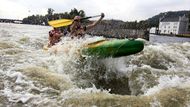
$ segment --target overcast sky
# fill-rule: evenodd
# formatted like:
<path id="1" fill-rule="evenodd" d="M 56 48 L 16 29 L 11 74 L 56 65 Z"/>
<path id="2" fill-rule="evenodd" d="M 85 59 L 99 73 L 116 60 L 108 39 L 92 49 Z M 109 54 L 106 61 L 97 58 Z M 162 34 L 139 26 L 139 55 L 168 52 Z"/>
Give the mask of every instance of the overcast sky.
<path id="1" fill-rule="evenodd" d="M 190 10 L 190 0 L 0 0 L 0 18 L 2 18 L 21 19 L 30 15 L 37 14 L 43 14 L 41 15 L 47 14 L 47 9 L 49 8 L 53 8 L 57 14 L 59 12 L 64 12 L 68 11 L 68 13 L 71 9 L 76 8 L 79 10 L 83 9 L 86 13 L 86 16 L 97 15 L 104 11 L 105 15 L 105 19 L 119 19 L 125 21 L 144 20 L 155 15 L 156 15 L 161 12 L 171 11 L 186 10 Z"/>

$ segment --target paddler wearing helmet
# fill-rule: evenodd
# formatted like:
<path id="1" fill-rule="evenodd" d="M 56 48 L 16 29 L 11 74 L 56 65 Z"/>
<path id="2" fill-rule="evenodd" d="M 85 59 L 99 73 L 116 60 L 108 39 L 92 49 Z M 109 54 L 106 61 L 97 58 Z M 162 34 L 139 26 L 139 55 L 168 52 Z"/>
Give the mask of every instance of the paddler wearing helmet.
<path id="1" fill-rule="evenodd" d="M 84 26 L 82 26 L 81 21 L 81 17 L 79 16 L 75 16 L 73 20 L 74 20 L 70 27 L 69 28 L 70 34 L 72 38 L 74 37 L 78 37 L 79 38 L 84 36 L 87 30 L 88 30 L 96 26 L 104 17 L 105 16 L 104 13 L 101 13 L 101 15 L 100 19 L 96 21 L 91 24 Z"/>

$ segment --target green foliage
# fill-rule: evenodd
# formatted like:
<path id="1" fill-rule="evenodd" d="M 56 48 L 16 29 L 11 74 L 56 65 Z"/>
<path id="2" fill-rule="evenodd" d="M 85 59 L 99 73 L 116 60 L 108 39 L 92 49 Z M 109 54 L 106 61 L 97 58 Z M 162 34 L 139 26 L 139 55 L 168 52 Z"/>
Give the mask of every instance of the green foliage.
<path id="1" fill-rule="evenodd" d="M 159 22 L 160 18 L 165 17 L 176 17 L 183 16 L 184 14 L 189 17 L 190 20 L 190 11 L 177 11 L 175 12 L 169 12 L 161 13 L 155 16 L 153 16 L 153 17 L 146 20 L 138 21 L 140 22 L 135 21 L 127 22 L 123 22 L 125 23 L 121 25 L 120 28 L 125 29 L 139 29 L 143 30 L 141 29 L 147 30 L 145 29 L 153 27 L 157 27 L 159 26 Z M 190 26 L 189 24 L 189 28 L 190 30 Z"/>
<path id="2" fill-rule="evenodd" d="M 53 15 L 53 11 L 55 11 L 51 8 L 48 8 L 48 15 Z"/>
<path id="3" fill-rule="evenodd" d="M 149 23 L 147 21 L 143 21 L 137 22 L 138 21 L 135 21 L 131 22 L 125 22 L 125 24 L 120 28 L 127 29 L 145 29 L 149 28 Z"/>
<path id="4" fill-rule="evenodd" d="M 190 23 L 190 11 L 188 14 L 189 21 Z"/>
<path id="5" fill-rule="evenodd" d="M 76 8 L 72 9 L 71 10 L 70 12 L 58 13 L 52 13 L 55 11 L 51 8 L 48 8 L 47 13 L 45 16 L 39 15 L 35 15 L 29 16 L 23 19 L 23 23 L 25 24 L 29 24 L 42 25 L 48 25 L 48 21 L 52 20 L 63 19 L 61 18 L 70 19 L 74 18 L 74 16 L 78 15 L 82 17 L 85 17 L 85 12 L 82 10 L 77 10 Z"/>
<path id="6" fill-rule="evenodd" d="M 74 16 L 79 15 L 77 16 L 85 17 L 85 12 L 83 10 L 79 10 L 79 12 L 75 7 L 74 10 L 73 8 L 69 14 L 71 15 L 71 18 L 74 18 Z"/>
<path id="7" fill-rule="evenodd" d="M 23 19 L 23 23 L 26 24 L 32 24 L 41 25 L 46 21 L 44 16 L 40 15 L 35 15 L 37 16 L 33 15 L 32 16 L 28 16 L 28 17 Z"/>
<path id="8" fill-rule="evenodd" d="M 190 13 L 189 11 L 188 16 L 189 20 L 188 31 L 190 31 Z"/>

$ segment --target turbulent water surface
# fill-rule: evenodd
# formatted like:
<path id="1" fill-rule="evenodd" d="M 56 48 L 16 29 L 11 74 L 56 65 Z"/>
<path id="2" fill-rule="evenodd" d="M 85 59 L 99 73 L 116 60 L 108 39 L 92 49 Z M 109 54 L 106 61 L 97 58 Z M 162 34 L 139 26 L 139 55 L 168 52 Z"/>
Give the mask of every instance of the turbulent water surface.
<path id="1" fill-rule="evenodd" d="M 60 43 L 48 50 L 43 50 L 43 46 L 47 43 L 48 37 L 48 32 L 51 28 L 49 27 L 28 25 L 6 24 L 0 23 L 0 106 L 5 107 L 52 107 L 123 107 L 186 107 L 190 106 L 190 42 L 154 43 L 145 41 L 145 47 L 143 51 L 137 54 L 129 56 L 118 58 L 97 59 L 89 56 L 82 56 L 80 53 L 80 48 L 87 43 L 105 38 L 99 37 L 87 35 L 82 39 L 71 39 L 67 37 L 63 38 Z"/>

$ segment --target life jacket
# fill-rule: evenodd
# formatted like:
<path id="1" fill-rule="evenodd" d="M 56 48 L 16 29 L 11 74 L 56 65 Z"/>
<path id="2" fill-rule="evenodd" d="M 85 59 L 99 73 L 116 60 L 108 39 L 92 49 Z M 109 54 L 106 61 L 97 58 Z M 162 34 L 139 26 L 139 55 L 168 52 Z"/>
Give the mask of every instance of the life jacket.
<path id="1" fill-rule="evenodd" d="M 61 40 L 59 36 L 56 36 L 62 33 L 61 32 L 57 30 L 52 30 L 50 31 L 49 32 L 49 45 L 52 46 L 56 44 L 54 43 L 57 43 Z"/>
<path id="2" fill-rule="evenodd" d="M 72 34 L 75 34 L 72 36 L 76 36 L 80 37 L 84 36 L 86 30 L 86 26 L 82 27 L 84 26 L 76 26 L 75 30 L 72 32 L 71 32 L 69 28 L 69 32 Z"/>

